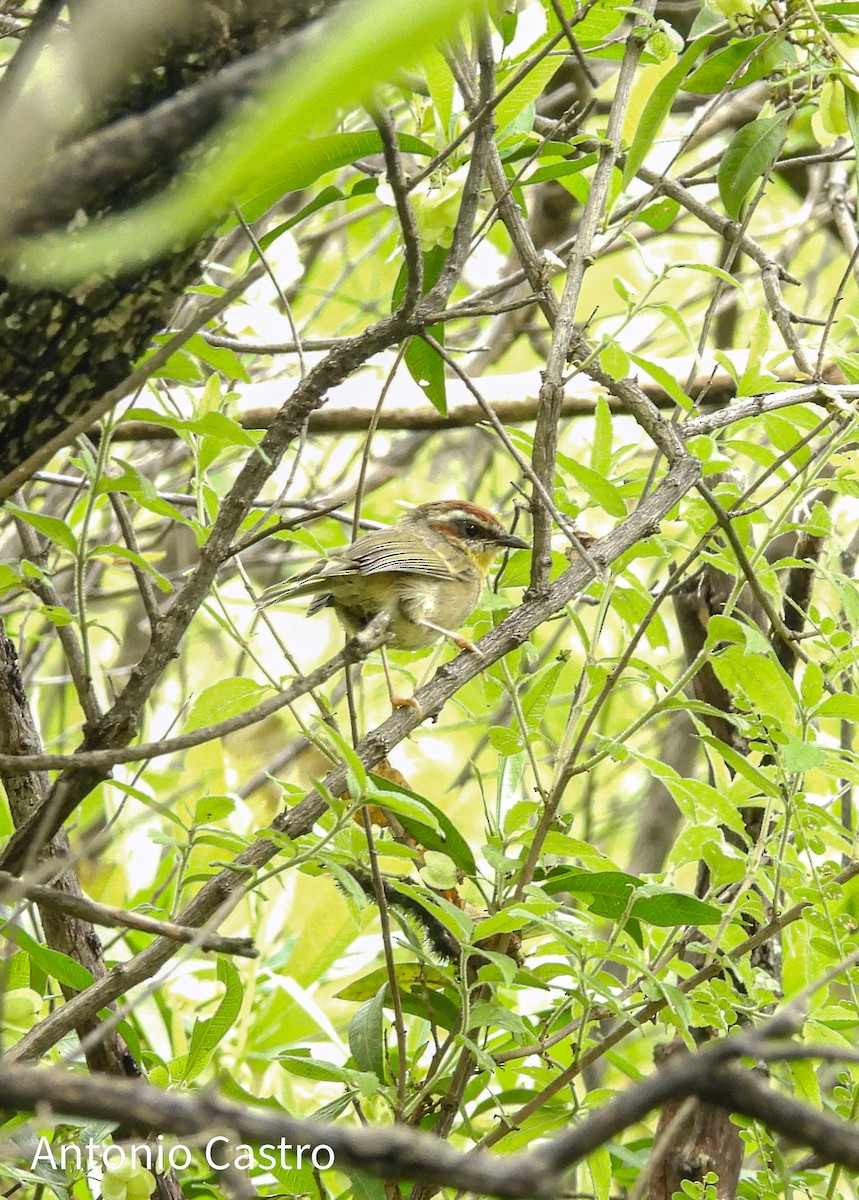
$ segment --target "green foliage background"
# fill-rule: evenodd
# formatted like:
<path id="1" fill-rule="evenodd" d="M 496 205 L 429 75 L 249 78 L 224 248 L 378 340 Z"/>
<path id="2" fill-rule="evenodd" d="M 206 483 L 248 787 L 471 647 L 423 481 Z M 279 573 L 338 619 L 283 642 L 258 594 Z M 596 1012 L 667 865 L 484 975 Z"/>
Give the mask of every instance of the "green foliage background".
<path id="1" fill-rule="evenodd" d="M 778 608 L 790 556 L 767 562 L 762 549 L 789 530 L 825 541 L 795 678 L 779 662 L 766 633 L 743 615 L 743 565 L 723 538 L 698 546 L 687 570 L 708 564 L 731 578 L 726 605 L 707 625 L 705 655 L 734 702 L 728 719 L 749 747 L 745 755 L 711 735 L 704 701 L 692 700 L 666 579 L 714 523 L 713 506 L 694 492 L 518 650 L 487 667 L 391 755 L 410 790 L 399 794 L 353 755 L 348 714 L 337 679 L 277 716 L 186 752 L 122 766 L 78 808 L 70 832 L 77 849 L 95 829 L 109 833 L 78 865 L 87 895 L 167 918 L 340 760 L 351 764 L 349 790 L 249 885 L 221 931 L 253 934 L 260 956 L 250 961 L 183 951 L 125 1021 L 152 1082 L 176 1090 L 216 1086 L 227 1096 L 326 1120 L 433 1127 L 459 1061 L 471 1063 L 450 1139 L 513 1154 L 581 1118 L 652 1070 L 653 1045 L 707 1026 L 718 1036 L 757 1021 L 856 951 L 853 789 L 855 783 L 856 459 L 853 411 L 859 295 L 831 200 L 835 162 L 853 198 L 859 85 L 859 4 L 704 4 L 684 31 L 608 0 L 564 12 L 596 83 L 587 109 L 553 135 L 539 101 L 569 50 L 552 1 L 492 15 L 497 89 L 522 76 L 494 109 L 495 142 L 513 203 L 527 220 L 547 182 L 572 197 L 575 216 L 587 200 L 631 20 L 642 43 L 617 161 L 576 311 L 602 373 L 660 388 L 675 423 L 698 411 L 691 384 L 718 366 L 742 397 L 776 397 L 805 382 L 777 321 L 760 265 L 725 241 L 669 184 L 742 231 L 798 281 L 782 285 L 795 336 L 814 364 L 843 371 L 804 403 L 755 413 L 688 441 L 731 521 L 763 594 Z M 166 601 L 182 583 L 226 493 L 262 435 L 238 421 L 249 405 L 281 403 L 328 339 L 352 338 L 397 307 L 403 288 L 403 238 L 379 156 L 383 141 L 359 99 L 391 112 L 411 190 L 428 277 L 445 261 L 471 155 L 467 113 L 441 41 L 461 6 L 366 4 L 343 42 L 289 68 L 252 113 L 235 116 L 207 160 L 165 197 L 75 238 L 59 234 L 15 246 L 17 268 L 64 285 L 109 263 L 130 266 L 217 217 L 225 241 L 189 305 L 220 292 L 258 260 L 226 209 L 237 201 L 288 297 L 289 315 L 264 283 L 171 358 L 135 400 L 115 411 L 98 446 L 81 442 L 56 469 L 77 486 L 36 479 L 2 512 L 10 548 L 14 522 L 29 530 L 39 554 L 6 552 L 0 571 L 4 620 L 16 641 L 46 750 L 71 753 L 84 725 L 57 631 L 72 630 L 98 693 L 109 702 L 147 643 L 136 568 Z M 256 607 L 259 593 L 350 538 L 350 527 L 331 515 L 256 537 L 329 496 L 348 508 L 366 460 L 361 519 L 389 523 L 406 503 L 466 495 L 510 518 L 528 491 L 534 424 L 508 424 L 506 444 L 487 426 L 419 433 L 367 426 L 386 379 L 394 379 L 382 409 L 447 412 L 467 397 L 429 344 L 414 339 L 400 364 L 390 350 L 356 372 L 341 406 L 361 401 L 353 431 L 307 430 L 238 531 L 244 550 L 230 559 L 144 712 L 140 740 L 172 737 L 247 711 L 338 649 L 334 618 Z M 633 511 L 664 465 L 635 421 L 587 383 L 588 361 L 566 383 L 586 411 L 562 422 L 551 496 L 563 517 L 600 538 Z M 414 918 L 393 907 L 395 973 L 406 1036 L 396 1033 L 376 911 L 348 872 L 369 867 L 365 830 L 353 817 L 366 802 L 394 812 L 427 854 L 376 828 L 381 867 L 462 944 L 460 961 L 440 962 Z M 501 312 L 442 322 L 446 346 L 490 398 L 496 383 L 535 396 L 551 332 L 535 307 L 527 325 L 506 336 Z M 7 926 L 5 1045 L 59 1003 L 58 984 L 87 982 L 26 923 Z M 762 1126 L 747 1122 L 741 1196 L 854 1196 L 856 1184 L 838 1168 L 803 1164 Z M 571 1192 L 601 1198 L 628 1194 L 652 1149 L 655 1117 L 606 1144 L 569 1176 Z M 856 1065 L 773 1064 L 772 1083 L 850 1121 L 859 1105 Z M 484 188 L 475 249 L 450 304 L 472 298 L 516 261 L 508 225 Z M 854 971 L 819 986 L 801 1038 L 852 1049 L 859 1011 Z M 475 641 L 513 611 L 529 582 L 530 555 L 517 551 L 493 580 L 469 626 Z M 303 1169 L 256 1181 L 263 1194 L 383 1195 L 380 1182 Z M 635 870 L 660 785 L 680 813 L 658 869 Z M 781 980 L 752 961 L 748 929 L 804 905 L 781 933 Z M 389 712 L 377 655 L 362 671 L 355 722 L 363 734 Z M 667 737 L 690 720 L 699 753 L 683 770 L 669 762 Z M 413 687 L 433 655 L 392 653 L 398 687 Z M 109 963 L 141 950 L 148 936 L 119 929 L 105 941 Z M 182 1179 L 189 1195 L 219 1194 L 220 1183 L 200 1160 Z M 730 970 L 692 985 L 691 946 L 704 964 L 730 960 Z M 121 496 L 134 522 L 134 546 L 118 530 L 111 497 Z M 473 946 L 492 935 L 521 938 L 520 956 Z M 292 342 L 297 327 L 304 354 L 251 352 L 252 343 Z M 125 423 L 169 432 L 172 441 L 123 440 Z M 564 802 L 545 831 L 539 820 L 562 777 Z M 764 833 L 750 842 L 739 813 L 760 809 Z M 28 589 L 46 578 L 62 600 L 44 605 Z M 87 1196 L 84 1181 L 49 1181 L 56 1194 Z M 554 541 L 554 574 L 568 567 L 568 542 Z M 710 870 L 706 896 L 694 896 L 699 860 Z M 468 59 L 473 38 L 466 22 L 453 46 Z M 28 1192 L 47 1181 L 4 1167 Z M 560 295 L 565 275 L 550 258 L 545 271 Z M 427 890 L 457 887 L 464 909 Z M 521 880 L 536 835 L 537 873 Z"/>

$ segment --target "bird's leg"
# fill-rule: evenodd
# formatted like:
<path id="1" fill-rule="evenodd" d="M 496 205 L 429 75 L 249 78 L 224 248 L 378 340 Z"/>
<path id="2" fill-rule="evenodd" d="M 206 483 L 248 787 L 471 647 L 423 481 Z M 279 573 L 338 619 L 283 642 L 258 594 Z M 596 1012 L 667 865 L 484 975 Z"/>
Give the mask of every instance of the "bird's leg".
<path id="1" fill-rule="evenodd" d="M 397 696 L 394 691 L 393 684 L 387 652 L 387 648 L 383 645 L 381 648 L 381 653 L 382 661 L 390 702 L 393 709 L 405 707 L 412 707 L 422 714 L 421 708 L 418 702 L 413 698 Z"/>
<path id="2" fill-rule="evenodd" d="M 476 645 L 469 640 L 454 632 L 430 621 L 425 618 L 415 622 L 417 624 L 435 631 L 454 643 L 461 650 L 476 654 L 480 657 L 484 657 L 482 653 Z"/>

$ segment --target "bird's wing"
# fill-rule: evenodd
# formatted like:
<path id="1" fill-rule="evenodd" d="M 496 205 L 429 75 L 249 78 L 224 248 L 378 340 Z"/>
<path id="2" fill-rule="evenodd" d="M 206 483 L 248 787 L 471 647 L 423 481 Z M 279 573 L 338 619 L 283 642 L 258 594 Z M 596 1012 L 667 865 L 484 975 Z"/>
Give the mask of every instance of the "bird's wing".
<path id="1" fill-rule="evenodd" d="M 395 528 L 366 533 L 354 543 L 335 550 L 328 560 L 322 560 L 311 568 L 282 585 L 277 585 L 267 590 L 263 597 L 263 606 L 289 599 L 328 593 L 335 582 L 359 575 L 370 575 L 382 573 L 410 573 L 438 579 L 451 579 L 452 570 L 440 554 L 427 545 L 415 549 L 413 536 Z"/>
<path id="2" fill-rule="evenodd" d="M 327 579 L 322 579 L 322 569 L 325 564 L 323 561 L 312 569 L 294 577 L 285 583 L 276 584 L 266 589 L 261 598 L 261 607 L 267 607 L 282 601 L 327 590 L 330 574 Z"/>
<path id="3" fill-rule="evenodd" d="M 337 560 L 331 564 L 331 574 L 354 571 L 364 575 L 383 573 L 403 573 L 416 574 L 439 579 L 450 579 L 453 570 L 441 554 L 428 545 L 415 545 L 416 539 L 413 533 L 395 527 L 387 530 L 374 531 L 365 535 L 353 544 L 338 551 Z"/>

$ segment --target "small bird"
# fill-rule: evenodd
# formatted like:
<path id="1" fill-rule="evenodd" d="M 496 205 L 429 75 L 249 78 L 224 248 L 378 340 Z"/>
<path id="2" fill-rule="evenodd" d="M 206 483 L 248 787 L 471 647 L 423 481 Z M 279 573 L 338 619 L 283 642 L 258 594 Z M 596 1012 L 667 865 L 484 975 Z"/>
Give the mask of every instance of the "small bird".
<path id="1" fill-rule="evenodd" d="M 469 502 L 452 500 L 423 504 L 406 513 L 395 526 L 366 533 L 351 544 L 341 548 L 297 578 L 266 602 L 312 595 L 308 616 L 332 606 L 348 636 L 354 636 L 380 613 L 390 614 L 388 646 L 410 650 L 424 649 L 445 636 L 462 650 L 476 651 L 476 646 L 455 632 L 475 609 L 490 565 L 500 548 L 529 549 L 527 541 L 508 532 L 494 514 Z"/>

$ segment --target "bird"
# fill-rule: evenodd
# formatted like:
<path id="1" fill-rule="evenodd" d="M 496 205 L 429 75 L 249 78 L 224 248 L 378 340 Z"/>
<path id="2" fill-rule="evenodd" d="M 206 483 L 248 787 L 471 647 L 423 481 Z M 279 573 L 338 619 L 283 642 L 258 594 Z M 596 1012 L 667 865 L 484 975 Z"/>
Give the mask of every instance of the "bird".
<path id="1" fill-rule="evenodd" d="M 475 645 L 456 632 L 475 609 L 492 560 L 501 549 L 528 549 L 530 543 L 508 531 L 493 513 L 465 500 L 445 500 L 422 504 L 406 512 L 394 526 L 368 532 L 292 580 L 263 603 L 311 596 L 308 617 L 331 606 L 348 636 L 353 637 L 382 612 L 389 615 L 388 647 L 417 651 L 430 646 L 444 636 L 462 650 L 477 652 Z"/>

